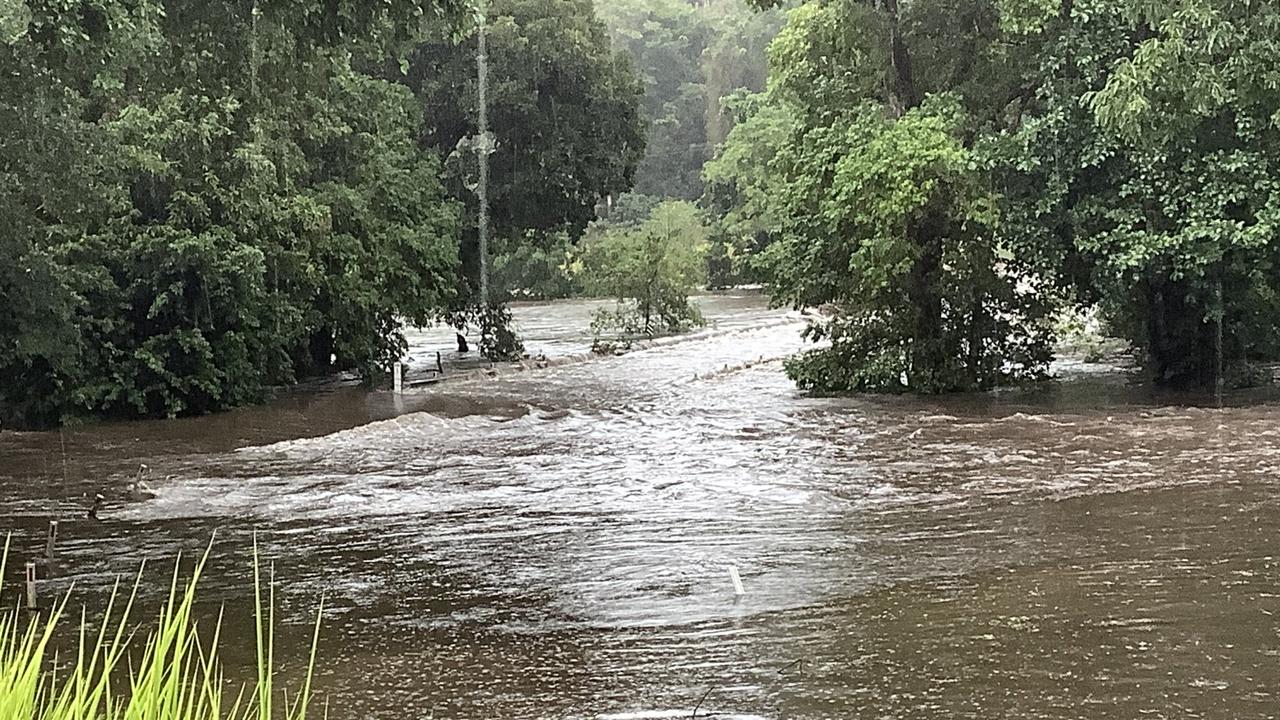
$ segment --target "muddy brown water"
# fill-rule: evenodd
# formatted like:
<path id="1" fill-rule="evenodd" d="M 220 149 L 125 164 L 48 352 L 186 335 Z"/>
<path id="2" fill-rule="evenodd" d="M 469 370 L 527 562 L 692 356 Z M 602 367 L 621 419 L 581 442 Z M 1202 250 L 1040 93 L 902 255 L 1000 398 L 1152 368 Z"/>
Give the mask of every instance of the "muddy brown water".
<path id="1" fill-rule="evenodd" d="M 278 579 L 284 680 L 297 680 L 314 611 L 326 599 L 317 684 L 333 718 L 683 718 L 700 703 L 699 716 L 782 718 L 1268 718 L 1280 714 L 1280 417 L 1270 395 L 1229 396 L 1221 410 L 1202 398 L 1153 396 L 1116 370 L 1074 364 L 1053 388 L 941 399 L 803 398 L 782 375 L 780 359 L 800 349 L 800 319 L 768 310 L 752 295 L 707 299 L 716 328 L 684 342 L 619 357 L 425 388 L 400 397 L 341 384 L 299 389 L 267 406 L 198 419 L 94 426 L 40 434 L 0 433 L 0 528 L 14 531 L 15 560 L 36 553 L 49 518 L 62 520 L 59 575 L 43 589 L 98 609 L 116 575 L 133 576 L 144 557 L 152 564 L 141 591 L 145 608 L 160 602 L 176 553 L 198 554 L 217 532 L 201 607 L 206 618 L 226 606 L 225 645 L 234 676 L 252 666 L 250 547 L 255 534 Z M 550 356 L 579 351 L 584 304 L 523 305 L 516 315 Z M 152 467 L 155 499 L 130 503 L 119 493 L 140 461 Z M 83 518 L 84 495 L 102 486 L 112 498 L 97 524 Z M 448 333 L 416 333 L 414 350 L 425 356 Z M 739 568 L 747 594 L 735 597 L 728 566 Z"/>

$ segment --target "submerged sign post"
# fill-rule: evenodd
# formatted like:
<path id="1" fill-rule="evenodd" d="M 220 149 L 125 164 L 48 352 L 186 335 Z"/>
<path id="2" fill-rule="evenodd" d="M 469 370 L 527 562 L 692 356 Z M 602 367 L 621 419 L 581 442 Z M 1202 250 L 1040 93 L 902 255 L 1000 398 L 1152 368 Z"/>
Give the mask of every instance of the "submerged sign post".
<path id="1" fill-rule="evenodd" d="M 729 575 L 735 590 L 735 595 L 740 596 L 745 595 L 745 591 L 737 566 L 730 565 L 728 568 Z"/>
<path id="2" fill-rule="evenodd" d="M 45 553 L 48 560 L 52 561 L 54 557 L 56 543 L 58 535 L 59 523 L 55 520 L 50 520 L 46 541 L 46 548 Z"/>
<path id="3" fill-rule="evenodd" d="M 33 562 L 28 562 L 25 569 L 26 575 L 26 594 L 27 608 L 34 611 L 38 608 L 37 585 L 37 565 Z"/>

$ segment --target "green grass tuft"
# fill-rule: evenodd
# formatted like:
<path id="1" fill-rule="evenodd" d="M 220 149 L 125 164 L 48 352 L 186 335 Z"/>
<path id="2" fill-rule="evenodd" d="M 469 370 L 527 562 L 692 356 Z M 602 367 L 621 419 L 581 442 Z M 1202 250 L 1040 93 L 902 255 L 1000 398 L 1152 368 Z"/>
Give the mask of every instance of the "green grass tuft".
<path id="1" fill-rule="evenodd" d="M 274 662 L 274 589 L 270 589 L 264 606 L 258 553 L 255 540 L 254 563 L 258 671 L 255 687 L 244 689 L 228 704 L 218 650 L 222 621 L 220 614 L 209 643 L 202 645 L 193 613 L 197 586 L 210 552 L 206 550 L 185 586 L 179 583 L 180 559 L 172 577 L 169 594 L 154 629 L 142 641 L 127 631 L 143 570 L 125 597 L 117 580 L 100 627 L 91 628 L 83 611 L 79 617 L 78 651 L 69 670 L 55 671 L 60 659 L 50 656 L 51 639 L 66 620 L 67 598 L 42 617 L 0 611 L 0 720 L 257 720 L 306 720 L 323 607 L 317 613 L 305 684 L 294 698 L 283 697 L 283 715 L 275 715 Z M 1 584 L 10 549 L 7 538 L 0 559 Z M 136 657 L 140 648 L 142 660 L 135 666 L 127 658 Z"/>

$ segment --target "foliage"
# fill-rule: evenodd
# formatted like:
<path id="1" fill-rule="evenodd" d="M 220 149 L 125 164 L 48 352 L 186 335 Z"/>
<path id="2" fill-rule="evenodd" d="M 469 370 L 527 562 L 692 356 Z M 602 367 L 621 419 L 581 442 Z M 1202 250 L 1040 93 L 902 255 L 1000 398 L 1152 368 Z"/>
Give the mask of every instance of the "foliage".
<path id="1" fill-rule="evenodd" d="M 547 300 L 571 297 L 579 292 L 580 288 L 576 273 L 577 258 L 574 246 L 565 232 L 542 234 L 529 232 L 522 241 L 510 244 L 492 257 L 490 283 L 507 299 Z"/>
<path id="2" fill-rule="evenodd" d="M 700 174 L 704 163 L 724 139 L 732 119 L 721 111 L 721 100 L 739 89 L 762 90 L 765 82 L 765 48 L 782 24 L 780 11 L 753 12 L 738 0 L 715 0 L 705 3 L 691 3 L 684 0 L 624 0 L 600 4 L 599 10 L 617 46 L 629 54 L 645 85 L 641 113 L 648 129 L 646 151 L 636 173 L 636 192 L 657 197 L 696 200 L 703 192 Z"/>
<path id="3" fill-rule="evenodd" d="M 732 279 L 756 280 L 764 274 L 758 260 L 763 250 L 779 235 L 783 216 L 776 201 L 785 177 L 783 168 L 774 166 L 799 128 L 795 117 L 786 105 L 769 103 L 766 94 L 737 94 L 726 103 L 740 118 L 730 132 L 720 154 L 705 165 L 703 172 L 706 188 L 703 200 L 717 219 L 715 224 L 716 246 L 724 249 L 712 252 L 725 258 L 723 270 L 712 273 L 712 277 L 724 279 L 712 285 L 729 285 Z"/>
<path id="4" fill-rule="evenodd" d="M 688 299 L 688 293 L 705 280 L 706 230 L 697 208 L 687 202 L 671 201 L 658 206 L 645 221 L 634 224 L 600 228 L 585 240 L 583 251 L 584 281 L 588 290 L 618 298 L 618 308 L 598 311 L 591 328 L 598 341 L 614 335 L 624 338 L 645 337 L 681 332 L 703 324 L 700 312 Z"/>
<path id="5" fill-rule="evenodd" d="M 167 416 L 203 412 L 258 400 L 272 387 L 307 374 L 354 367 L 370 377 L 403 350 L 402 321 L 424 322 L 438 316 L 450 299 L 456 258 L 457 210 L 444 196 L 438 160 L 415 143 L 422 116 L 410 92 L 359 71 L 360 63 L 393 51 L 428 17 L 456 16 L 459 6 L 398 0 L 374 5 L 345 1 L 326 4 L 105 0 L 82 9 L 64 4 L 28 5 L 28 21 L 0 49 L 0 178 L 0 221 L 15 231 L 0 242 L 19 263 L 0 272 L 0 371 L 17 381 L 0 385 L 0 421 L 28 426 L 53 423 L 72 415 Z"/>
<path id="6" fill-rule="evenodd" d="M 448 318 L 459 329 L 481 317 L 498 323 L 509 313 L 480 305 L 515 296 L 560 296 L 573 290 L 557 239 L 576 240 L 590 221 L 600 200 L 629 190 L 645 143 L 639 110 L 641 87 L 625 56 L 615 51 L 589 0 L 497 0 L 486 5 L 489 128 L 497 143 L 489 159 L 487 193 L 492 234 L 491 281 L 497 292 L 486 302 L 478 297 L 480 266 L 478 229 L 466 222 L 458 248 L 464 271 L 458 276 Z M 406 61 L 387 72 L 411 89 L 425 110 L 427 121 L 419 137 L 420 145 L 446 158 L 447 184 L 451 196 L 467 206 L 467 218 L 477 218 L 479 174 L 476 140 L 479 130 L 477 71 L 478 35 L 474 30 L 460 41 L 444 27 L 413 47 Z M 519 342 L 508 325 L 483 324 L 495 338 L 507 338 L 489 346 L 493 360 L 519 354 Z"/>
<path id="7" fill-rule="evenodd" d="M 1069 270 L 1083 299 L 1099 301 L 1109 326 L 1145 351 L 1153 378 L 1160 384 L 1205 386 L 1224 379 L 1255 377 L 1248 364 L 1277 357 L 1275 222 L 1278 136 L 1274 120 L 1280 101 L 1270 82 L 1276 12 L 1270 8 L 1245 16 L 1234 4 L 1181 2 L 1167 7 L 1130 7 L 1114 3 L 1080 3 L 1075 14 L 1039 23 L 1042 86 L 1026 115 L 1008 159 L 1012 206 L 1026 209 L 1021 224 L 1045 246 L 1070 241 L 1078 259 Z"/>
<path id="8" fill-rule="evenodd" d="M 505 304 L 492 303 L 487 306 L 470 305 L 448 314 L 447 322 L 461 333 L 473 327 L 480 332 L 479 350 L 482 357 L 492 362 L 501 362 L 517 360 L 524 356 L 524 347 L 515 328 L 510 310 Z"/>
<path id="9" fill-rule="evenodd" d="M 224 679 L 219 657 L 220 620 L 211 636 L 199 632 L 194 611 L 198 585 L 208 554 L 197 564 L 185 588 L 179 589 L 177 571 L 155 628 L 140 642 L 131 628 L 137 588 L 125 599 L 116 586 L 100 627 L 95 631 L 82 616 L 79 629 L 79 648 L 68 667 L 48 668 L 48 660 L 54 637 L 65 624 L 66 599 L 41 620 L 34 615 L 24 623 L 18 611 L 0 613 L 0 708 L 6 717 L 61 720 L 270 720 L 276 701 L 274 655 L 274 588 L 265 604 L 255 548 L 256 613 L 258 678 L 254 685 L 228 705 L 224 696 Z M 285 720 L 305 720 L 312 698 L 312 678 L 320 629 L 318 613 L 305 683 L 291 703 L 285 695 Z M 126 671 L 129 691 L 121 694 L 115 683 Z M 8 556 L 8 542 L 0 558 L 0 579 Z M 124 607 L 117 618 L 114 611 L 120 603 Z"/>
<path id="10" fill-rule="evenodd" d="M 1280 327 L 1280 278 L 1276 239 L 1280 231 L 1280 64 L 1280 8 L 1264 3 L 1255 9 L 1236 3 L 1199 1 L 1140 5 L 1122 14 L 1127 21 L 1149 32 L 1113 70 L 1100 90 L 1086 98 L 1105 137 L 1117 147 L 1130 146 L 1111 193 L 1093 198 L 1086 210 L 1092 233 L 1086 247 L 1100 257 L 1098 282 L 1108 313 L 1118 327 L 1147 347 L 1158 383 L 1208 385 L 1224 370 L 1235 378 L 1252 374 L 1241 365 L 1277 356 Z"/>
<path id="11" fill-rule="evenodd" d="M 999 242 L 997 202 L 972 152 L 964 147 L 960 136 L 966 117 L 956 103 L 938 98 L 896 120 L 885 119 L 878 106 L 869 105 L 841 120 L 831 132 L 818 132 L 795 159 L 797 180 L 787 190 L 793 203 L 780 239 L 766 250 L 775 299 L 795 305 L 834 304 L 834 316 L 811 327 L 810 336 L 831 343 L 789 364 L 789 372 L 806 389 L 886 392 L 910 389 L 931 392 L 990 387 L 1007 380 L 1038 377 L 1048 359 L 1033 297 L 1016 289 L 1019 278 Z M 829 177 L 829 186 L 815 179 Z"/>
<path id="12" fill-rule="evenodd" d="M 0 268 L 0 371 L 12 381 L 0 385 L 0 422 L 25 426 L 51 425 L 73 416 L 172 416 L 205 412 L 262 399 L 274 387 L 307 375 L 353 369 L 374 378 L 405 351 L 401 325 L 468 315 L 483 320 L 494 354 L 516 352 L 502 313 L 475 309 L 476 254 L 472 228 L 474 159 L 463 140 L 475 133 L 475 34 L 464 34 L 471 7 L 451 0 L 284 2 L 280 0 L 102 0 L 91 3 L 5 3 L 0 20 L 0 222 L 12 229 L 0 242 L 11 262 Z M 588 222 L 598 199 L 627 190 L 643 143 L 637 80 L 592 13 L 589 0 L 514 0 L 494 6 L 491 21 L 494 127 L 500 139 L 494 161 L 496 246 L 549 271 L 552 245 L 522 250 L 526 238 L 574 238 Z"/>
<path id="13" fill-rule="evenodd" d="M 611 198 L 607 206 L 599 210 L 595 227 L 624 226 L 640 224 L 650 217 L 654 210 L 664 203 L 662 196 L 648 195 L 637 192 L 629 192 L 617 198 Z"/>
<path id="14" fill-rule="evenodd" d="M 615 51 L 589 0 L 497 0 L 488 4 L 489 120 L 498 145 L 490 158 L 491 220 L 496 235 L 515 241 L 529 232 L 552 233 L 564 231 L 576 238 L 592 219 L 598 199 L 628 191 L 644 144 L 639 108 L 641 88 L 625 57 Z M 475 153 L 466 149 L 466 140 L 477 134 L 476 34 L 459 43 L 443 32 L 414 48 L 402 78 L 425 108 L 427 121 L 420 143 L 449 158 L 450 190 L 454 197 L 474 207 Z"/>
<path id="15" fill-rule="evenodd" d="M 997 59 L 985 49 L 996 20 L 976 2 L 947 7 L 947 12 L 970 18 L 968 36 L 947 32 L 937 3 L 872 6 L 857 2 L 809 3 L 793 10 L 770 50 L 772 71 L 767 92 L 732 103 L 743 116 L 719 156 L 706 170 L 709 204 L 722 210 L 724 231 L 744 250 L 765 248 L 759 258 L 777 304 L 827 307 L 830 314 L 810 327 L 808 337 L 826 344 L 788 363 L 788 373 L 805 389 L 829 391 L 940 392 L 991 387 L 1004 382 L 1041 377 L 1047 364 L 1049 338 L 1034 273 L 1022 264 L 1002 232 L 1001 203 L 984 149 L 972 143 L 992 84 L 983 79 Z M 912 58 L 929 58 L 929 64 L 911 65 Z"/>
<path id="16" fill-rule="evenodd" d="M 1221 0 L 1127 3 L 1108 0 L 938 0 L 908 3 L 835 0 L 796 7 L 772 46 L 769 89 L 728 103 L 741 115 L 720 154 L 706 166 L 707 201 L 736 250 L 761 249 L 777 302 L 827 306 L 833 313 L 810 332 L 830 345 L 789 365 L 800 384 L 814 389 L 941 390 L 976 388 L 1040 373 L 1051 337 L 1044 318 L 1059 307 L 1097 305 L 1106 324 L 1144 350 L 1157 383 L 1204 386 L 1223 376 L 1252 378 L 1249 363 L 1280 357 L 1276 223 L 1280 94 L 1277 67 L 1280 8 Z"/>
<path id="17" fill-rule="evenodd" d="M 514 360 L 524 356 L 524 346 L 514 329 L 510 310 L 504 305 L 492 305 L 478 314 L 477 323 L 481 330 L 480 351 L 482 357 L 492 361 Z"/>

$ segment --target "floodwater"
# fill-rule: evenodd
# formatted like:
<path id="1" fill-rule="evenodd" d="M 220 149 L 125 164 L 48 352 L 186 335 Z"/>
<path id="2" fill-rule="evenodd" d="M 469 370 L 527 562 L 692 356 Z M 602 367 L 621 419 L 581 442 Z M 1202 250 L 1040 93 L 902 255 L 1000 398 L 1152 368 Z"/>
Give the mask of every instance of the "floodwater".
<path id="1" fill-rule="evenodd" d="M 217 531 L 202 609 L 209 618 L 226 605 L 228 660 L 243 674 L 252 657 L 250 549 L 254 532 L 278 582 L 285 680 L 297 679 L 316 607 L 326 599 L 317 684 L 334 719 L 613 718 L 757 717 L 762 718 L 1270 718 L 1280 713 L 1280 430 L 1269 397 L 1229 397 L 1223 410 L 1187 398 L 1153 397 L 1117 371 L 1076 364 L 1054 388 L 942 399 L 816 399 L 800 396 L 782 374 L 780 359 L 800 349 L 801 322 L 749 296 L 707 299 L 707 314 L 721 326 L 683 342 L 619 357 L 430 386 L 399 398 L 346 385 L 301 389 L 265 407 L 200 419 L 87 427 L 49 434 L 0 434 L 0 525 L 15 530 L 16 558 L 37 552 L 48 519 L 62 518 L 61 571 L 48 593 L 75 584 L 74 597 L 96 608 L 113 579 L 150 560 L 143 605 L 160 601 L 176 552 L 198 553 Z M 582 304 L 521 306 L 517 316 L 549 355 L 576 349 L 564 318 L 585 316 Z M 133 503 L 118 494 L 140 461 L 152 466 L 156 498 Z M 113 497 L 98 524 L 83 519 L 84 494 L 103 485 Z M 434 354 L 429 342 L 449 335 L 415 334 L 418 355 Z M 738 568 L 746 594 L 736 597 L 728 567 Z"/>

